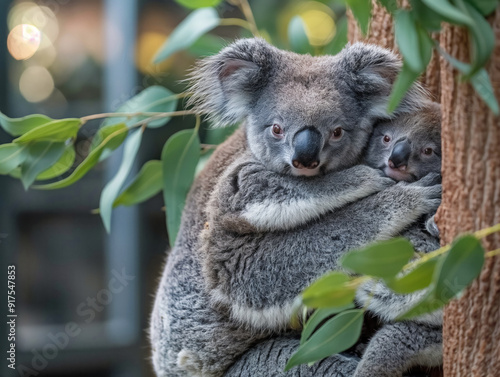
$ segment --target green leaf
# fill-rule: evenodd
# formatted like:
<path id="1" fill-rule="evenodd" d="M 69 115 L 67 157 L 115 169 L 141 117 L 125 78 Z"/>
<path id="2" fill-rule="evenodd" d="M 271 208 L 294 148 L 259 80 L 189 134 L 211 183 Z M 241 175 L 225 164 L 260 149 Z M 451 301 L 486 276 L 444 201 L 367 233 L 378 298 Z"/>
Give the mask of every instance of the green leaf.
<path id="1" fill-rule="evenodd" d="M 469 28 L 469 32 L 473 41 L 472 46 L 472 69 L 470 73 L 472 75 L 484 66 L 489 59 L 495 46 L 495 35 L 490 25 L 482 15 L 471 5 L 462 0 L 456 0 L 461 9 L 472 18 L 474 24 Z"/>
<path id="2" fill-rule="evenodd" d="M 435 298 L 435 291 L 432 285 L 429 291 L 420 302 L 406 312 L 399 316 L 396 320 L 404 320 L 409 319 L 425 314 L 430 313 L 434 311 L 443 307 L 447 303 L 442 300 Z"/>
<path id="3" fill-rule="evenodd" d="M 334 354 L 344 351 L 354 345 L 359 338 L 363 322 L 363 310 L 356 309 L 346 311 L 329 320 L 305 342 L 289 360 L 285 368 L 285 372 L 289 370 L 293 367 L 301 364 L 314 362 Z"/>
<path id="4" fill-rule="evenodd" d="M 126 102 L 115 111 L 121 113 L 155 112 L 173 112 L 177 107 L 177 99 L 174 93 L 161 86 L 152 86 L 147 88 Z M 105 119 L 103 123 L 103 127 L 117 124 L 118 123 L 124 123 L 129 127 L 148 118 L 148 116 L 134 116 L 129 118 L 125 117 L 113 117 Z M 157 128 L 166 124 L 172 117 L 164 117 L 159 119 L 149 122 L 147 126 L 149 128 Z"/>
<path id="5" fill-rule="evenodd" d="M 483 16 L 487 16 L 491 14 L 495 10 L 499 3 L 499 1 L 497 0 L 466 0 L 469 4 L 475 7 Z"/>
<path id="6" fill-rule="evenodd" d="M 371 11 L 372 5 L 371 0 L 346 0 L 346 4 L 348 5 L 357 21 L 361 30 L 363 35 L 367 35 L 369 27 L 369 23 L 371 18 Z"/>
<path id="7" fill-rule="evenodd" d="M 349 252 L 341 259 L 341 265 L 357 273 L 384 278 L 390 278 L 395 276 L 408 262 L 414 254 L 413 248 L 410 242 L 403 238 L 397 238 L 386 241 L 383 241 L 372 244 L 363 249 Z"/>
<path id="8" fill-rule="evenodd" d="M 308 340 L 312 334 L 318 327 L 321 323 L 330 317 L 346 310 L 354 308 L 354 304 L 352 303 L 344 306 L 332 308 L 318 309 L 313 313 L 306 323 L 301 334 L 300 345 L 304 344 Z"/>
<path id="9" fill-rule="evenodd" d="M 466 288 L 470 285 L 473 280 L 479 276 L 484 262 L 484 251 L 478 239 L 471 235 L 466 235 L 455 241 L 448 252 L 440 258 L 435 270 L 432 283 L 428 292 L 421 301 L 399 317 L 398 320 L 408 319 L 437 310 L 445 305 L 452 299 L 456 297 Z"/>
<path id="10" fill-rule="evenodd" d="M 30 131 L 31 130 L 48 123 L 52 121 L 52 119 L 44 115 L 36 114 L 30 115 L 20 118 L 10 118 L 0 112 L 0 126 L 8 133 L 13 136 L 19 136 Z"/>
<path id="11" fill-rule="evenodd" d="M 428 287 L 432 282 L 433 276 L 438 260 L 435 258 L 427 261 L 421 264 L 404 276 L 399 278 L 388 279 L 385 281 L 388 287 L 397 293 L 406 294 L 414 292 Z"/>
<path id="12" fill-rule="evenodd" d="M 195 130 L 183 130 L 178 132 L 168 139 L 163 148 L 161 158 L 162 162 L 163 180 L 163 192 L 166 209 L 167 228 L 171 247 L 174 245 L 180 225 L 181 217 L 185 202 L 186 197 L 194 178 L 195 171 L 200 155 L 200 143 L 198 135 Z"/>
<path id="13" fill-rule="evenodd" d="M 111 223 L 111 219 L 113 204 L 117 198 L 131 170 L 138 152 L 142 138 L 143 131 L 139 129 L 130 134 L 124 144 L 122 163 L 116 174 L 106 185 L 102 191 L 100 199 L 100 215 L 106 230 L 109 234 Z"/>
<path id="14" fill-rule="evenodd" d="M 479 95 L 492 111 L 497 117 L 500 113 L 499 105 L 494 93 L 494 91 L 487 71 L 483 68 L 470 78 L 470 81 L 477 93 Z"/>
<path id="15" fill-rule="evenodd" d="M 392 113 L 397 107 L 406 93 L 415 81 L 416 81 L 420 74 L 415 72 L 408 67 L 404 61 L 402 69 L 397 78 L 394 84 L 389 100 L 387 112 Z"/>
<path id="16" fill-rule="evenodd" d="M 61 176 L 63 174 L 69 170 L 73 166 L 75 159 L 76 155 L 74 146 L 71 144 L 65 147 L 64 152 L 58 161 L 52 166 L 46 170 L 40 173 L 36 178 L 36 180 L 46 180 Z"/>
<path id="17" fill-rule="evenodd" d="M 157 64 L 161 62 L 177 51 L 185 49 L 192 45 L 196 40 L 204 34 L 213 29 L 219 25 L 220 19 L 214 8 L 201 8 L 194 11 L 180 23 L 170 35 L 164 45 L 160 49 L 154 58 L 153 62 Z"/>
<path id="18" fill-rule="evenodd" d="M 495 115 L 499 115 L 500 111 L 498 102 L 495 95 L 489 76 L 486 70 L 483 68 L 471 77 L 468 78 L 478 94 L 489 107 Z M 458 70 L 466 77 L 470 74 L 471 70 L 471 66 L 458 60 L 454 58 L 443 50 L 440 50 L 440 53 Z"/>
<path id="19" fill-rule="evenodd" d="M 308 39 L 304 22 L 300 16 L 296 15 L 290 21 L 288 25 L 288 40 L 292 51 L 303 54 L 309 53 L 312 51 L 311 46 Z"/>
<path id="20" fill-rule="evenodd" d="M 72 118 L 68 119 L 54 120 L 31 130 L 14 140 L 15 143 L 27 143 L 33 141 L 38 141 L 42 140 L 51 141 L 65 141 L 70 138 L 75 138 L 81 124 L 81 120 L 77 118 Z"/>
<path id="21" fill-rule="evenodd" d="M 195 9 L 207 7 L 214 7 L 218 5 L 223 1 L 221 0 L 175 0 L 176 2 L 185 7 L 191 9 Z"/>
<path id="22" fill-rule="evenodd" d="M 433 40 L 425 29 L 417 25 L 416 28 L 418 34 L 418 38 L 419 44 L 418 44 L 423 66 L 423 71 L 425 70 L 431 59 L 434 45 L 434 41 Z"/>
<path id="23" fill-rule="evenodd" d="M 24 162 L 27 157 L 27 146 L 12 143 L 0 145 L 0 174 L 5 175 L 11 172 Z"/>
<path id="24" fill-rule="evenodd" d="M 308 287 L 302 294 L 302 301 L 306 306 L 318 308 L 323 307 L 341 307 L 352 303 L 354 299 L 356 291 L 356 287 L 347 285 L 352 279 L 344 273 L 338 272 L 332 272 L 320 278 Z"/>
<path id="25" fill-rule="evenodd" d="M 436 281 L 435 297 L 440 300 L 447 302 L 456 296 L 472 283 L 475 278 L 479 276 L 484 262 L 484 250 L 479 240 L 475 237 L 471 235 L 467 235 L 460 238 L 453 243 L 450 249 L 443 259 L 439 267 L 439 272 Z"/>
<path id="26" fill-rule="evenodd" d="M 105 140 L 112 134 L 114 134 L 116 131 L 123 130 L 128 127 L 123 123 L 119 123 L 101 127 L 93 138 L 91 144 L 90 149 L 90 153 L 95 149 Z M 105 147 L 101 154 L 100 153 L 99 161 L 102 161 L 109 157 L 113 151 L 119 147 L 125 140 L 127 137 L 128 132 L 121 132 L 118 136 L 105 145 Z"/>
<path id="27" fill-rule="evenodd" d="M 417 72 L 422 72 L 425 68 L 419 47 L 419 37 L 413 15 L 410 11 L 400 10 L 395 13 L 395 36 L 399 49 L 405 60 L 405 62 L 412 71 Z"/>
<path id="28" fill-rule="evenodd" d="M 447 0 L 422 0 L 423 3 L 431 9 L 453 23 L 460 25 L 464 25 L 473 26 L 473 20 L 469 16 L 465 14 L 459 9 L 454 6 Z"/>
<path id="29" fill-rule="evenodd" d="M 392 14 L 398 10 L 397 1 L 395 0 L 378 0 L 380 4 L 381 4 L 386 8 L 388 12 Z"/>
<path id="30" fill-rule="evenodd" d="M 40 173 L 46 170 L 60 159 L 64 152 L 65 148 L 65 142 L 39 141 L 27 146 L 27 156 L 21 166 L 21 180 L 26 191 Z"/>
<path id="31" fill-rule="evenodd" d="M 116 143 L 117 140 L 121 140 L 124 134 L 126 135 L 128 129 L 124 123 L 120 125 L 116 125 L 116 130 L 110 134 L 97 146 L 92 150 L 81 164 L 77 166 L 71 175 L 64 179 L 59 181 L 44 185 L 33 186 L 33 188 L 44 190 L 49 190 L 63 188 L 68 186 L 74 183 L 80 179 L 94 166 L 98 163 L 101 155 L 108 145 Z"/>
<path id="32" fill-rule="evenodd" d="M 424 4 L 421 0 L 411 0 L 410 2 L 412 11 L 418 24 L 422 26 L 428 31 L 440 31 L 443 20 L 442 16 L 437 13 Z"/>
<path id="33" fill-rule="evenodd" d="M 161 191 L 163 187 L 162 172 L 162 163 L 158 160 L 152 160 L 145 163 L 138 174 L 125 190 L 121 193 L 115 201 L 113 206 L 115 207 L 120 205 L 129 206 L 140 203 L 152 197 Z"/>
<path id="34" fill-rule="evenodd" d="M 336 32 L 334 37 L 329 45 L 325 49 L 326 54 L 334 55 L 340 52 L 344 48 L 348 41 L 348 25 L 347 18 L 343 17 L 337 21 L 336 28 Z"/>

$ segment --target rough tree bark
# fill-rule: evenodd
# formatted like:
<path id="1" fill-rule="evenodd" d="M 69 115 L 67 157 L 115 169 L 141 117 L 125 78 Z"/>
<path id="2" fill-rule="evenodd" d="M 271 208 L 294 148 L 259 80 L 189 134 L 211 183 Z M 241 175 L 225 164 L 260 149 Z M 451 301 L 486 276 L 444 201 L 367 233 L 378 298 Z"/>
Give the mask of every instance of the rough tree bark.
<path id="1" fill-rule="evenodd" d="M 443 244 L 450 243 L 459 233 L 478 230 L 500 222 L 500 117 L 495 117 L 474 92 L 471 85 L 457 82 L 457 72 L 444 60 L 435 55 L 421 80 L 436 100 L 441 101 L 443 116 L 442 129 L 443 143 L 443 201 L 437 216 Z M 488 377 L 500 374 L 500 257 L 488 258 L 481 275 L 459 300 L 446 306 L 444 320 L 444 375 L 452 377 Z M 394 41 L 391 18 L 384 9 L 374 1 L 373 18 L 368 36 L 364 39 L 351 15 L 349 23 L 349 41 L 364 40 L 394 50 Z M 452 55 L 466 62 L 469 56 L 469 43 L 466 31 L 461 28 L 444 25 L 439 37 L 441 46 Z M 490 18 L 496 37 L 496 47 L 487 69 L 491 78 L 496 97 L 500 99 L 500 6 Z M 484 245 L 487 250 L 500 248 L 500 234 L 486 238 Z"/>

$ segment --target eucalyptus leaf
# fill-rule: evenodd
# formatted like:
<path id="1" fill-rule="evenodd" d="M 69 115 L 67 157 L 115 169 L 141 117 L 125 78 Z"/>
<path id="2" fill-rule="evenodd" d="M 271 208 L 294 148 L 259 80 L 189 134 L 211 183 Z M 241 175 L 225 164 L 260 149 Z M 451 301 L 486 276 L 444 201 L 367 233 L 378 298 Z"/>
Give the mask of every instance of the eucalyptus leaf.
<path id="1" fill-rule="evenodd" d="M 15 143 L 28 143 L 32 141 L 38 141 L 42 140 L 51 141 L 58 141 L 63 142 L 70 138 L 75 138 L 81 124 L 81 120 L 77 118 L 71 118 L 69 119 L 54 120 L 31 130 L 14 140 Z"/>
<path id="2" fill-rule="evenodd" d="M 163 187 L 162 170 L 162 163 L 158 160 L 151 160 L 146 162 L 137 175 L 124 191 L 118 196 L 113 205 L 115 207 L 120 205 L 129 206 L 140 203 L 152 197 L 161 191 Z"/>
<path id="3" fill-rule="evenodd" d="M 312 334 L 318 327 L 322 322 L 336 314 L 337 314 L 346 310 L 354 308 L 354 304 L 353 303 L 340 307 L 319 309 L 315 310 L 315 311 L 307 321 L 305 325 L 301 334 L 300 344 L 302 344 L 309 339 Z"/>
<path id="4" fill-rule="evenodd" d="M 488 21 L 470 4 L 462 0 L 456 0 L 461 9 L 472 19 L 474 24 L 469 29 L 470 34 L 473 41 L 472 46 L 472 66 L 470 74 L 473 75 L 487 63 L 495 46 L 495 35 Z"/>
<path id="5" fill-rule="evenodd" d="M 363 322 L 363 310 L 356 309 L 346 311 L 337 315 L 329 320 L 304 343 L 299 348 L 295 354 L 290 358 L 285 368 L 285 372 L 289 370 L 293 367 L 301 364 L 314 362 L 329 356 L 343 351 L 349 348 L 355 344 L 359 338 Z"/>
<path id="6" fill-rule="evenodd" d="M 214 8 L 201 8 L 194 11 L 179 24 L 170 35 L 167 40 L 157 53 L 153 60 L 155 64 L 162 62 L 176 52 L 187 48 L 193 44 L 198 38 L 219 25 L 220 19 Z"/>
<path id="7" fill-rule="evenodd" d="M 344 273 L 338 272 L 332 272 L 320 278 L 309 286 L 302 294 L 302 300 L 303 304 L 309 307 L 321 308 L 328 307 L 341 307 L 352 303 L 354 299 L 356 291 L 356 287 L 347 285 L 352 279 Z"/>
<path id="8" fill-rule="evenodd" d="M 414 18 L 412 12 L 404 10 L 400 10 L 395 13 L 395 36 L 398 47 L 405 60 L 405 62 L 412 71 L 417 72 L 422 72 L 425 68 L 419 47 L 419 37 Z"/>
<path id="9" fill-rule="evenodd" d="M 173 247 L 180 225 L 181 217 L 185 202 L 186 196 L 193 181 L 196 168 L 200 155 L 200 143 L 198 135 L 195 130 L 182 130 L 170 137 L 164 145 L 161 158 L 162 162 L 163 180 L 163 192 L 166 209 L 166 218 L 170 244 Z"/>
<path id="10" fill-rule="evenodd" d="M 34 189 L 48 190 L 64 188 L 76 182 L 80 179 L 94 166 L 98 163 L 101 155 L 108 145 L 115 144 L 118 140 L 122 140 L 124 134 L 125 136 L 128 130 L 124 123 L 120 125 L 116 125 L 116 130 L 105 138 L 99 145 L 92 149 L 84 161 L 77 166 L 70 176 L 62 180 L 44 185 L 33 186 Z"/>
<path id="11" fill-rule="evenodd" d="M 491 81 L 487 72 L 484 68 L 483 68 L 470 78 L 470 81 L 477 93 L 479 95 L 497 117 L 500 113 L 499 105 L 492 86 Z"/>
<path id="12" fill-rule="evenodd" d="M 106 230 L 109 234 L 111 226 L 111 218 L 113 205 L 121 190 L 132 168 L 138 152 L 142 138 L 143 131 L 139 129 L 131 133 L 125 142 L 124 145 L 122 162 L 116 174 L 106 185 L 102 191 L 101 195 L 99 208 L 101 217 Z"/>
<path id="13" fill-rule="evenodd" d="M 423 299 L 406 312 L 400 315 L 396 320 L 405 320 L 414 318 L 421 315 L 430 313 L 439 309 L 443 307 L 447 303 L 442 300 L 436 298 L 435 293 L 434 286 L 431 286 L 428 293 L 424 297 Z"/>
<path id="14" fill-rule="evenodd" d="M 306 27 L 301 17 L 297 15 L 293 17 L 290 21 L 288 25 L 288 40 L 292 51 L 303 54 L 311 53 L 312 49 L 308 39 L 306 31 Z"/>
<path id="15" fill-rule="evenodd" d="M 0 174 L 4 175 L 10 173 L 24 162 L 27 157 L 27 146 L 12 143 L 0 145 Z"/>
<path id="16" fill-rule="evenodd" d="M 416 80 L 420 76 L 420 72 L 415 72 L 409 68 L 404 61 L 402 69 L 397 78 L 394 84 L 389 100 L 387 112 L 390 114 L 395 110 L 409 89 Z"/>
<path id="17" fill-rule="evenodd" d="M 477 9 L 483 16 L 487 16 L 494 12 L 500 1 L 496 0 L 466 0 L 466 1 Z"/>
<path id="18" fill-rule="evenodd" d="M 473 26 L 474 22 L 469 16 L 459 9 L 453 5 L 447 0 L 420 0 L 431 9 L 445 18 L 445 20 L 448 20 L 459 25 L 464 25 Z"/>
<path id="19" fill-rule="evenodd" d="M 348 25 L 347 18 L 343 17 L 337 21 L 336 28 L 336 32 L 334 37 L 330 43 L 325 49 L 326 54 L 334 55 L 340 52 L 344 48 L 348 41 Z"/>
<path id="20" fill-rule="evenodd" d="M 44 115 L 38 114 L 29 115 L 24 117 L 18 118 L 9 118 L 4 114 L 0 112 L 0 126 L 8 133 L 13 136 L 19 136 L 25 134 L 31 130 L 48 123 L 52 121 L 52 119 Z"/>
<path id="21" fill-rule="evenodd" d="M 52 166 L 46 170 L 40 173 L 36 178 L 36 180 L 46 180 L 61 176 L 63 174 L 69 170 L 73 165 L 75 160 L 76 154 L 74 146 L 71 144 L 66 146 L 64 152 L 58 161 Z"/>
<path id="22" fill-rule="evenodd" d="M 426 5 L 420 0 L 410 0 L 411 8 L 414 15 L 416 19 L 418 24 L 422 25 L 427 31 L 431 31 L 435 32 L 440 31 L 441 27 L 441 23 L 443 22 L 443 17 L 434 11 Z"/>
<path id="23" fill-rule="evenodd" d="M 433 258 L 419 265 L 413 270 L 401 277 L 388 279 L 385 282 L 388 287 L 395 292 L 401 294 L 408 294 L 428 287 L 432 282 L 434 273 L 438 260 L 437 258 Z"/>
<path id="24" fill-rule="evenodd" d="M 408 262 L 414 254 L 413 248 L 410 242 L 403 238 L 396 238 L 387 241 L 383 241 L 372 244 L 360 250 L 351 251 L 344 256 L 341 261 L 341 265 L 345 268 L 349 269 L 357 273 L 384 278 L 390 278 L 395 276 Z"/>
<path id="25" fill-rule="evenodd" d="M 392 14 L 397 11 L 398 7 L 397 2 L 397 0 L 378 0 L 380 4 L 381 4 L 386 8 L 388 12 Z"/>
<path id="26" fill-rule="evenodd" d="M 126 102 L 115 111 L 118 113 L 132 113 L 130 114 L 141 112 L 172 112 L 176 110 L 178 101 L 173 92 L 161 86 L 152 86 L 147 88 Z M 130 127 L 150 117 L 142 114 L 137 116 L 127 117 L 111 117 L 104 120 L 102 127 L 114 125 L 118 123 L 123 123 Z M 157 128 L 166 124 L 172 117 L 164 117 L 148 122 L 147 127 L 150 128 Z"/>
<path id="27" fill-rule="evenodd" d="M 436 279 L 435 297 L 440 300 L 447 302 L 456 296 L 472 283 L 473 280 L 478 277 L 482 269 L 484 262 L 484 250 L 479 240 L 475 237 L 471 235 L 467 235 L 461 237 L 454 242 L 439 267 L 439 272 Z"/>
<path id="28" fill-rule="evenodd" d="M 206 7 L 214 7 L 218 5 L 223 1 L 221 0 L 174 0 L 178 3 L 183 6 L 190 9 L 194 9 Z"/>
<path id="29" fill-rule="evenodd" d="M 363 35 L 367 35 L 371 18 L 372 3 L 371 0 L 345 0 L 346 4 L 348 5 L 351 10 L 353 15 L 357 21 L 360 28 L 363 34 Z"/>
<path id="30" fill-rule="evenodd" d="M 46 170 L 60 159 L 64 152 L 65 148 L 65 142 L 41 141 L 37 141 L 27 146 L 27 156 L 21 166 L 21 182 L 26 190 L 29 188 L 39 174 Z"/>

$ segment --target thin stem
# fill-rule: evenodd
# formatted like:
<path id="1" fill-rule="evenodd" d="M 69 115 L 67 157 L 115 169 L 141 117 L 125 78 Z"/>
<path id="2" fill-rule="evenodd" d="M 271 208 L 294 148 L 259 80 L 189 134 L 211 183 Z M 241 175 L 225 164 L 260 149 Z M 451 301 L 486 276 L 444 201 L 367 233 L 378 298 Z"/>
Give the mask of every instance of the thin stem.
<path id="1" fill-rule="evenodd" d="M 474 236 L 478 238 L 484 238 L 494 233 L 499 232 L 500 232 L 500 223 L 491 227 L 480 230 L 474 233 Z"/>
<path id="2" fill-rule="evenodd" d="M 500 255 L 500 248 L 498 249 L 497 249 L 490 251 L 486 253 L 485 254 L 485 258 L 488 258 L 493 257 L 499 255 Z"/>
<path id="3" fill-rule="evenodd" d="M 253 34 L 253 28 L 251 24 L 246 20 L 238 18 L 225 18 L 220 20 L 219 25 L 222 26 L 237 26 L 242 27 L 252 32 Z"/>
<path id="4" fill-rule="evenodd" d="M 124 113 L 107 113 L 95 114 L 87 116 L 80 118 L 82 122 L 82 126 L 86 122 L 90 120 L 106 118 L 111 117 L 121 117 L 132 118 L 138 116 L 143 116 L 160 118 L 176 116 L 191 115 L 195 114 L 195 112 L 191 110 L 182 110 L 184 111 L 164 112 L 146 112 Z"/>
<path id="5" fill-rule="evenodd" d="M 254 35 L 255 36 L 260 36 L 260 34 L 257 27 L 253 13 L 249 4 L 247 0 L 238 0 L 238 5 L 246 19 L 249 23 L 251 27 L 251 29 L 250 29 Z"/>

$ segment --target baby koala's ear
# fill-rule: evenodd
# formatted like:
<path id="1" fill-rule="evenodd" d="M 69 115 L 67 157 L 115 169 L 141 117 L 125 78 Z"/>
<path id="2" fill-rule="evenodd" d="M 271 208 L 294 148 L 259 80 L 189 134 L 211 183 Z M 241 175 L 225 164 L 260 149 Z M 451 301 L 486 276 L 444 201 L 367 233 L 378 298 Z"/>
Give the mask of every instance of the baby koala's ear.
<path id="1" fill-rule="evenodd" d="M 215 126 L 227 126 L 241 121 L 248 115 L 250 107 L 255 95 L 268 84 L 269 78 L 275 66 L 275 62 L 279 59 L 280 51 L 261 39 L 242 39 L 228 46 L 216 55 L 201 60 L 191 73 L 191 89 L 192 95 L 187 105 L 193 105 L 195 111 L 208 115 L 213 121 Z"/>
<path id="2" fill-rule="evenodd" d="M 417 110 L 421 107 L 423 102 L 428 99 L 427 93 L 419 83 L 415 83 L 407 93 L 394 113 L 389 116 L 386 110 L 392 87 L 401 69 L 402 65 L 400 58 L 390 51 L 375 45 L 360 43 L 355 43 L 344 48 L 338 55 L 339 73 L 342 75 L 353 94 L 366 101 L 367 113 L 377 118 L 385 118 L 392 117 L 398 114 L 412 112 Z"/>

